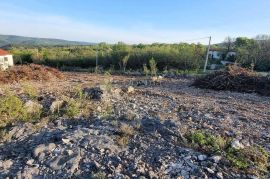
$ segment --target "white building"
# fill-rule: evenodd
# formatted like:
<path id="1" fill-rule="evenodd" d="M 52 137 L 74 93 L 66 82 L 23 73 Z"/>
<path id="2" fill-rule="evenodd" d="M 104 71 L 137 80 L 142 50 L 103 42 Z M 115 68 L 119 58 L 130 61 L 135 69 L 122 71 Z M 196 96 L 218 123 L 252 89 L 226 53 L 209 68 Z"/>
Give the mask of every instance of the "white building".
<path id="1" fill-rule="evenodd" d="M 236 56 L 236 52 L 234 51 L 224 52 L 224 49 L 223 51 L 221 50 L 210 50 L 209 53 L 209 58 L 212 59 L 220 60 L 223 59 L 227 59 L 233 56 L 235 57 Z"/>
<path id="2" fill-rule="evenodd" d="M 8 52 L 4 50 L 0 49 L 0 70 L 5 70 L 10 67 L 14 65 L 13 57 L 12 54 L 11 54 Z"/>
<path id="3" fill-rule="evenodd" d="M 209 57 L 212 59 L 220 59 L 222 55 L 222 53 L 216 50 L 210 50 L 209 53 Z"/>

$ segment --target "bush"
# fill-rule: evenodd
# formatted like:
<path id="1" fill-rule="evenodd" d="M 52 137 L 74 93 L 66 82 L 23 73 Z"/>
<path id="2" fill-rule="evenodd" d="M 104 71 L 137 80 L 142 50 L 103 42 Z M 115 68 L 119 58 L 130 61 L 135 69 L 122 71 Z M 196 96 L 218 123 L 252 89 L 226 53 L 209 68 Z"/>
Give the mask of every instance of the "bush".
<path id="1" fill-rule="evenodd" d="M 155 58 L 151 58 L 149 62 L 151 74 L 152 76 L 156 76 L 157 74 L 157 64 L 155 60 L 153 59 Z"/>
<path id="2" fill-rule="evenodd" d="M 221 136 L 211 135 L 213 134 L 204 133 L 200 131 L 195 131 L 197 132 L 187 133 L 185 136 L 187 140 L 191 146 L 199 149 L 204 151 L 208 153 L 215 153 L 220 152 L 224 149 L 227 144 L 227 141 L 223 138 Z"/>
<path id="3" fill-rule="evenodd" d="M 268 171 L 268 159 L 269 155 L 268 154 L 262 147 L 258 146 L 254 145 L 256 146 L 250 146 L 243 149 L 239 149 L 239 150 L 232 148 L 228 148 L 226 152 L 226 156 L 228 160 L 232 163 L 232 165 L 239 169 L 245 170 L 246 171 L 251 174 L 255 174 L 258 175 L 269 172 Z"/>
<path id="4" fill-rule="evenodd" d="M 242 149 L 235 149 L 231 147 L 230 143 L 231 139 L 226 139 L 222 137 L 217 135 L 213 135 L 205 132 L 200 131 L 188 132 L 184 137 L 188 140 L 186 145 L 195 149 L 205 152 L 209 154 L 218 153 L 222 155 L 229 163 L 231 168 L 232 167 L 235 169 L 240 170 L 246 173 L 251 174 L 259 175 L 267 173 L 269 165 L 268 162 L 269 154 L 261 147 L 257 145 L 250 146 L 246 146 Z"/>
<path id="5" fill-rule="evenodd" d="M 6 92 L 4 96 L 0 97 L 0 126 L 5 126 L 10 124 L 14 122 L 23 121 L 35 121 L 39 119 L 40 119 L 42 111 L 41 109 L 34 108 L 36 109 L 33 111 L 28 111 L 26 106 L 24 106 L 23 101 L 15 95 L 9 92 Z"/>
<path id="6" fill-rule="evenodd" d="M 71 100 L 68 100 L 66 107 L 63 109 L 63 113 L 69 117 L 71 118 L 77 116 L 79 113 L 80 115 L 80 108 L 79 104 L 73 99 L 69 99 Z"/>
<path id="7" fill-rule="evenodd" d="M 29 96 L 30 99 L 33 99 L 37 97 L 38 96 L 38 92 L 36 88 L 34 86 L 27 83 L 24 83 L 21 85 L 24 93 Z"/>

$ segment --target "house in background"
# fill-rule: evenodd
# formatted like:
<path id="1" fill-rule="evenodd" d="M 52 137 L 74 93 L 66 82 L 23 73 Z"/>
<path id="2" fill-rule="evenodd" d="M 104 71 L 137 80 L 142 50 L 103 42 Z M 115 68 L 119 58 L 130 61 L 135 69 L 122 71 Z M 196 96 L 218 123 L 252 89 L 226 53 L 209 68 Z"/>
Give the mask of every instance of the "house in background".
<path id="1" fill-rule="evenodd" d="M 0 70 L 5 70 L 10 67 L 14 65 L 13 57 L 12 54 L 11 54 L 8 52 L 2 49 L 0 49 Z"/>
<path id="2" fill-rule="evenodd" d="M 226 51 L 222 49 L 211 49 L 209 52 L 209 59 L 220 60 L 227 60 L 235 57 L 236 56 L 236 52 L 232 50 L 233 51 Z"/>
<path id="3" fill-rule="evenodd" d="M 223 67 L 221 66 L 226 66 L 232 64 L 236 63 L 235 62 L 236 55 L 237 55 L 235 51 L 233 50 L 228 51 L 227 49 L 223 48 L 213 48 L 209 50 L 209 59 L 211 62 L 209 66 L 209 67 L 211 70 L 215 70 L 221 68 Z"/>

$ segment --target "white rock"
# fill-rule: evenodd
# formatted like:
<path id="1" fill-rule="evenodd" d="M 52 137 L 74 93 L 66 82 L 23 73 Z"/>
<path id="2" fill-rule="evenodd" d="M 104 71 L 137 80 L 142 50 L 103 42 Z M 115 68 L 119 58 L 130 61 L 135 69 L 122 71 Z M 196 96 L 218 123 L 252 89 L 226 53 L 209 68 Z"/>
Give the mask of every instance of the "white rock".
<path id="1" fill-rule="evenodd" d="M 57 100 L 53 102 L 50 107 L 50 112 L 53 113 L 58 112 L 61 108 L 63 106 L 64 102 L 63 100 Z"/>
<path id="2" fill-rule="evenodd" d="M 231 143 L 231 147 L 235 149 L 243 149 L 244 147 L 245 146 L 238 141 L 240 140 L 233 140 Z"/>
<path id="3" fill-rule="evenodd" d="M 223 157 L 219 156 L 212 156 L 211 159 L 216 163 L 218 163 L 221 159 Z"/>
<path id="4" fill-rule="evenodd" d="M 200 161 L 206 160 L 207 158 L 207 156 L 205 155 L 199 155 L 198 158 Z"/>
<path id="5" fill-rule="evenodd" d="M 207 167 L 204 169 L 206 169 L 208 173 L 213 174 L 215 173 L 214 170 L 211 169 Z"/>
<path id="6" fill-rule="evenodd" d="M 130 93 L 134 93 L 135 91 L 134 87 L 130 86 L 129 85 L 127 92 Z"/>
<path id="7" fill-rule="evenodd" d="M 222 172 L 217 172 L 216 177 L 219 179 L 223 179 L 223 175 Z"/>
<path id="8" fill-rule="evenodd" d="M 68 139 L 62 138 L 63 143 L 68 144 L 70 143 L 70 139 Z"/>
<path id="9" fill-rule="evenodd" d="M 11 169 L 9 168 L 13 165 L 13 161 L 9 159 L 10 160 L 7 160 L 3 161 L 2 166 L 5 170 Z"/>
<path id="10" fill-rule="evenodd" d="M 34 102 L 30 100 L 26 102 L 24 106 L 25 106 L 26 112 L 31 114 L 35 113 L 40 112 L 40 111 L 43 107 L 42 105 L 36 102 Z"/>
<path id="11" fill-rule="evenodd" d="M 30 166 L 33 165 L 34 159 L 30 159 L 25 163 Z"/>

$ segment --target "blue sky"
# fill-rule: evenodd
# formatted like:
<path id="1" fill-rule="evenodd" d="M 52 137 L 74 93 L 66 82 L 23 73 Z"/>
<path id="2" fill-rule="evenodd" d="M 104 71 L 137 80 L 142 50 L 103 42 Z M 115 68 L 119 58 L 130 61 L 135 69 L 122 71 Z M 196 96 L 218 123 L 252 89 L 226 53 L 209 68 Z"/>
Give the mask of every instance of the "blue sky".
<path id="1" fill-rule="evenodd" d="M 0 34 L 7 34 L 66 39 L 71 40 L 114 43 L 120 41 L 128 43 L 146 43 L 161 42 L 172 43 L 185 41 L 206 43 L 208 39 L 196 40 L 189 40 L 209 36 L 213 36 L 213 42 L 220 42 L 227 36 L 235 37 L 240 36 L 254 37 L 258 34 L 269 34 L 270 26 L 270 0 L 166 0 L 72 0 L 0 0 L 1 4 L 1 14 L 0 23 L 5 25 L 0 28 Z"/>

